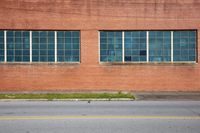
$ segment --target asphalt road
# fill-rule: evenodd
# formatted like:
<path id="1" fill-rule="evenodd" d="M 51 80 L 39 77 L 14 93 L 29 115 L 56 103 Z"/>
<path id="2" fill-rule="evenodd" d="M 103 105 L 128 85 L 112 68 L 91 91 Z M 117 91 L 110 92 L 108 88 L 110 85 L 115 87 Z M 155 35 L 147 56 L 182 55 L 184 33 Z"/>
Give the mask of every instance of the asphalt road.
<path id="1" fill-rule="evenodd" d="M 114 101 L 100 102 L 92 102 L 90 103 L 82 101 L 83 102 L 77 101 L 70 102 L 62 101 L 39 101 L 35 102 L 21 101 L 16 101 L 14 102 L 0 102 L 0 133 L 200 133 L 200 101 L 124 101 L 118 102 Z"/>

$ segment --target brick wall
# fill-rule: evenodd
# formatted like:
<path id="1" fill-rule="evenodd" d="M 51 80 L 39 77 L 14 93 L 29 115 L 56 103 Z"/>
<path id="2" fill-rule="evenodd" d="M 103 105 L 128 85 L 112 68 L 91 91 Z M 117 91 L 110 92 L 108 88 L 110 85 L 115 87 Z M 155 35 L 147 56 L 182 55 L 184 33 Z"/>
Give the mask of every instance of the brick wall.
<path id="1" fill-rule="evenodd" d="M 47 0 L 0 0 L 0 29 L 49 30 L 81 30 L 81 64 L 48 64 L 44 63 L 28 64 L 0 64 L 0 91 L 38 91 L 55 90 L 64 91 L 97 90 L 113 90 L 136 91 L 200 91 L 200 64 L 141 64 L 105 65 L 99 63 L 98 30 L 148 30 L 195 29 L 200 30 L 200 0 L 108 0 L 59 0 L 55 1 Z M 197 43 L 200 44 L 200 38 Z M 200 51 L 200 47 L 198 47 L 198 52 Z M 200 36 L 199 31 L 197 36 Z M 200 55 L 197 59 L 200 60 Z"/>

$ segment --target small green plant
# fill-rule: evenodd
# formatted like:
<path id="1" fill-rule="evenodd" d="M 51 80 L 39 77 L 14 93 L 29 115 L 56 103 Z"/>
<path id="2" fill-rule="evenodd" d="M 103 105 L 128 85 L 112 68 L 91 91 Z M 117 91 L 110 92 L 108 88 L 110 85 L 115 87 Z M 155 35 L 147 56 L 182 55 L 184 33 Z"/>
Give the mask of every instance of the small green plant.
<path id="1" fill-rule="evenodd" d="M 122 91 L 118 91 L 118 94 L 122 94 Z"/>

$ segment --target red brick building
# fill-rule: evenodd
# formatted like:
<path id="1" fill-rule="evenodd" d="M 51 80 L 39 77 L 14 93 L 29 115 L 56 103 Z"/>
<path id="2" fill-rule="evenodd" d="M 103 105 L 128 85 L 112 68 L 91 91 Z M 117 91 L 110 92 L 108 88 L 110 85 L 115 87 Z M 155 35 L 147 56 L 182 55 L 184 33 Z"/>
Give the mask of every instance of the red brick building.
<path id="1" fill-rule="evenodd" d="M 198 62 L 200 58 L 198 54 L 200 50 L 198 46 L 200 42 L 199 36 L 200 24 L 200 0 L 58 0 L 54 1 L 50 0 L 0 0 L 0 7 L 1 52 L 0 75 L 0 91 L 48 91 L 46 90 L 61 91 L 100 90 L 147 91 L 200 91 L 200 66 Z M 70 34 L 67 38 L 63 39 L 67 44 L 67 39 L 71 40 L 72 51 L 67 51 L 72 53 L 68 56 L 66 51 L 62 54 L 59 50 L 63 40 L 58 37 L 64 35 Z M 49 42 L 47 51 L 49 56 L 43 56 L 42 51 L 46 55 L 42 47 L 42 41 Z M 40 43 L 38 51 L 33 49 L 37 44 L 36 42 L 40 35 Z M 48 40 L 42 40 L 43 32 L 45 36 L 49 36 Z M 133 49 L 137 44 L 141 48 L 137 50 Z M 134 34 L 140 34 L 138 38 L 134 39 Z M 137 43 L 132 43 L 139 38 L 142 39 Z M 50 49 L 51 40 L 55 45 Z M 17 50 L 18 45 L 24 48 Z M 127 37 L 132 34 L 132 40 Z M 79 45 L 75 48 L 76 40 Z M 145 44 L 144 49 L 142 49 L 142 44 Z M 134 51 L 139 52 L 134 56 Z M 168 51 L 164 48 L 168 45 Z M 132 51 L 128 57 L 128 51 Z M 33 55 L 38 53 L 38 57 Z M 75 36 L 70 39 L 69 36 Z M 18 52 L 21 56 L 17 56 Z M 106 48 L 103 48 L 104 43 Z M 26 32 L 28 37 L 26 39 Z M 119 51 L 117 45 L 119 44 Z M 129 50 L 129 43 L 131 47 Z"/>

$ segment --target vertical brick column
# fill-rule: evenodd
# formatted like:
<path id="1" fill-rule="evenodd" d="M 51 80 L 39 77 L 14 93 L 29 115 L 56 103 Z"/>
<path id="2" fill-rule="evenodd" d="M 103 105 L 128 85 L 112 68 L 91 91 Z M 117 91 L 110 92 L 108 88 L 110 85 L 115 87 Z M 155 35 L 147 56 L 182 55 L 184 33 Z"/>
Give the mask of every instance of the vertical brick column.
<path id="1" fill-rule="evenodd" d="M 80 43 L 81 47 L 81 65 L 98 65 L 99 61 L 99 49 L 98 34 L 99 34 L 97 30 L 81 30 L 81 45 Z"/>

